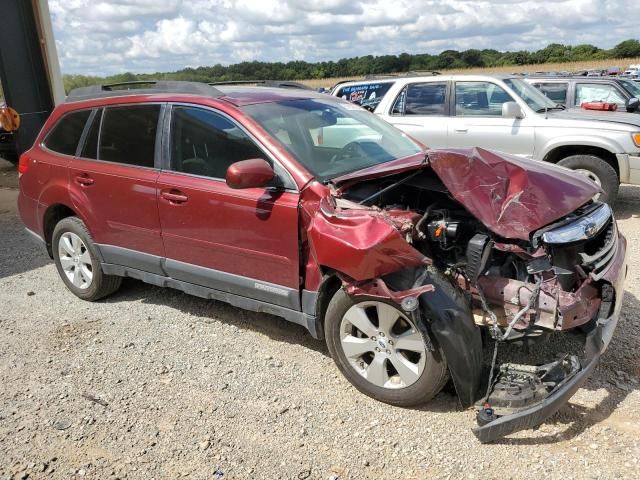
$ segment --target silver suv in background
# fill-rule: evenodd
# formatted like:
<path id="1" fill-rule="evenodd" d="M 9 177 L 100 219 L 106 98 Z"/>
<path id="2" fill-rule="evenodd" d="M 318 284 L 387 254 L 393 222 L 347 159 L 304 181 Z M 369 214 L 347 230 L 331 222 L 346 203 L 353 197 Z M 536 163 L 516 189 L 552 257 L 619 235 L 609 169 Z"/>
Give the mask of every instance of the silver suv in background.
<path id="1" fill-rule="evenodd" d="M 640 83 L 632 80 L 620 77 L 602 77 L 596 78 L 580 76 L 528 76 L 523 79 L 538 89 L 546 96 L 553 101 L 571 108 L 581 108 L 582 103 L 597 102 L 602 102 L 615 104 L 620 112 L 640 113 Z"/>
<path id="2" fill-rule="evenodd" d="M 621 112 L 567 111 L 520 77 L 476 75 L 433 75 L 375 79 L 341 83 L 332 90 L 332 94 L 363 106 L 430 147 L 437 148 L 480 147 L 558 164 L 586 175 L 601 187 L 604 193 L 601 199 L 610 203 L 615 201 L 620 183 L 640 184 L 640 116 Z M 383 89 L 371 87 L 384 83 L 384 94 L 378 93 Z"/>

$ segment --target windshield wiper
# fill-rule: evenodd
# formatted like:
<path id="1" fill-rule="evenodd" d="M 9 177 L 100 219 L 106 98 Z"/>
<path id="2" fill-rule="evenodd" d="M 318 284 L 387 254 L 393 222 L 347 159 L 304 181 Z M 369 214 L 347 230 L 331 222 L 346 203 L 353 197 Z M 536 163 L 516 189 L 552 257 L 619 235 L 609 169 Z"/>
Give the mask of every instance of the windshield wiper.
<path id="1" fill-rule="evenodd" d="M 376 192 L 358 203 L 358 204 L 362 205 L 369 201 L 406 182 L 422 171 L 420 170 L 416 170 L 409 175 Z"/>
<path id="2" fill-rule="evenodd" d="M 403 184 L 412 178 L 420 173 L 422 169 L 420 168 L 406 176 L 377 192 L 376 192 L 358 203 L 361 205 L 369 201 L 398 186 Z M 424 154 L 424 158 L 421 165 L 425 165 L 429 159 L 428 154 L 425 150 Z"/>
<path id="3" fill-rule="evenodd" d="M 546 107 L 536 110 L 536 113 L 545 113 L 549 111 L 559 110 L 561 111 L 566 109 L 566 107 L 562 105 L 557 105 L 553 107 Z"/>

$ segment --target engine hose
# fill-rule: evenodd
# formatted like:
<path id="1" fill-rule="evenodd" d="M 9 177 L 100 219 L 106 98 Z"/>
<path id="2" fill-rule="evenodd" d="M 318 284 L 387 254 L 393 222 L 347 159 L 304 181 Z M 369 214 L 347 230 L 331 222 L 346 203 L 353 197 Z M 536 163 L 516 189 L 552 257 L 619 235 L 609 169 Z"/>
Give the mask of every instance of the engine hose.
<path id="1" fill-rule="evenodd" d="M 541 275 L 539 280 L 534 289 L 527 305 L 517 312 L 514 316 L 512 320 L 509 324 L 503 336 L 502 337 L 502 341 L 506 340 L 517 322 L 532 308 L 539 295 L 543 280 Z"/>
<path id="2" fill-rule="evenodd" d="M 438 203 L 433 203 L 426 208 L 425 212 L 418 222 L 416 223 L 415 228 L 419 238 L 422 239 L 426 238 L 426 233 L 425 235 L 422 231 L 422 226 L 427 219 L 430 214 L 432 210 L 437 204 Z"/>
<path id="3" fill-rule="evenodd" d="M 479 285 L 476 282 L 475 288 L 477 289 L 481 302 L 483 310 L 489 315 L 493 322 L 492 329 L 492 336 L 494 339 L 494 350 L 490 369 L 489 376 L 485 398 L 485 401 L 488 400 L 493 384 L 494 373 L 497 357 L 500 331 L 499 330 L 497 316 L 489 307 L 483 292 Z"/>

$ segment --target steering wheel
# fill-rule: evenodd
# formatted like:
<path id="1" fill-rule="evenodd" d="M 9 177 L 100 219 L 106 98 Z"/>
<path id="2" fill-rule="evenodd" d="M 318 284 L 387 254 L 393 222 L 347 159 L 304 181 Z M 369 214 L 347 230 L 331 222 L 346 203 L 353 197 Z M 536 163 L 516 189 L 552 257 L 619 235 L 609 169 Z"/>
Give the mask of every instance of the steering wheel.
<path id="1" fill-rule="evenodd" d="M 208 175 L 210 169 L 209 165 L 205 159 L 197 157 L 193 157 L 195 158 L 183 159 L 181 166 L 181 171 L 188 173 L 199 175 Z"/>
<path id="2" fill-rule="evenodd" d="M 332 165 L 342 160 L 352 158 L 360 155 L 364 153 L 361 145 L 359 141 L 352 141 L 346 145 L 329 160 L 329 164 Z"/>

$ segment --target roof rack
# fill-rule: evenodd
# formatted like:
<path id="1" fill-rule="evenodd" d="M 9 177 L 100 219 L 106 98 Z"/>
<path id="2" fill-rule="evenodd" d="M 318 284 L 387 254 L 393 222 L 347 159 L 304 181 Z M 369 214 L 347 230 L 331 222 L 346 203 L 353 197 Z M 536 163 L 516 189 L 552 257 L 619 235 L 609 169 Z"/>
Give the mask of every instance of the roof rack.
<path id="1" fill-rule="evenodd" d="M 138 95 L 168 93 L 201 95 L 211 97 L 220 97 L 224 95 L 221 91 L 211 86 L 201 82 L 151 80 L 147 81 L 133 81 L 83 87 L 77 88 L 70 91 L 65 101 L 69 102 L 101 98 L 131 95 Z"/>
<path id="2" fill-rule="evenodd" d="M 291 81 L 269 80 L 238 80 L 234 81 L 228 81 L 212 82 L 207 84 L 211 86 L 236 85 L 251 85 L 268 87 L 277 88 L 290 88 L 295 89 L 314 90 L 308 86 L 298 82 Z"/>

